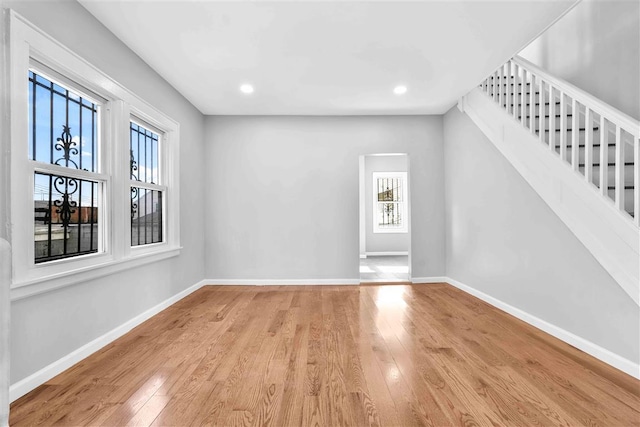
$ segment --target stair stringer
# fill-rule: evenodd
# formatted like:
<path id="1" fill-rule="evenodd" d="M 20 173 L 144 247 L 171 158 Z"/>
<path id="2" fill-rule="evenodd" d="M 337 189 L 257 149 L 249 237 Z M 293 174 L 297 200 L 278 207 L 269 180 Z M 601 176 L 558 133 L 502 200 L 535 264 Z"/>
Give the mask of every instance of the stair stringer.
<path id="1" fill-rule="evenodd" d="M 640 307 L 640 232 L 630 219 L 614 208 L 613 200 L 610 204 L 600 196 L 596 187 L 585 180 L 583 176 L 572 170 L 570 165 L 563 161 L 533 134 L 478 88 L 477 87 L 461 99 L 458 107 L 466 113 L 496 147 L 593 255 L 603 267 L 633 300 Z"/>

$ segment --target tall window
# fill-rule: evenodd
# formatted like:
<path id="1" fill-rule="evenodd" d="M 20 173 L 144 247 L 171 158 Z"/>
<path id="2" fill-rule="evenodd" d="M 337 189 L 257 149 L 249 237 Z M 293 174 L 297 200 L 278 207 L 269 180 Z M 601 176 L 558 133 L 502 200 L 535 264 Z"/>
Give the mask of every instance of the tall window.
<path id="1" fill-rule="evenodd" d="M 373 233 L 405 233 L 408 231 L 407 220 L 407 199 L 406 172 L 373 172 Z"/>
<path id="2" fill-rule="evenodd" d="M 131 206 L 131 245 L 135 246 L 163 242 L 163 194 L 166 188 L 160 184 L 161 180 L 158 159 L 160 155 L 160 138 L 158 134 L 132 121 L 130 125 L 130 146 Z"/>
<path id="3" fill-rule="evenodd" d="M 34 261 L 38 263 L 93 253 L 101 251 L 100 208 L 100 194 L 104 189 L 106 181 L 98 172 L 99 145 L 97 128 L 100 118 L 100 107 L 98 101 L 65 84 L 56 82 L 33 69 L 28 72 L 29 84 L 29 115 L 28 119 L 29 155 L 33 169 L 34 239 Z"/>
<path id="4" fill-rule="evenodd" d="M 8 64 L 11 94 L 9 98 L 11 163 L 10 202 L 13 275 L 12 292 L 17 298 L 31 295 L 175 256 L 180 252 L 179 225 L 179 124 L 14 13 L 10 17 L 9 40 L 11 60 Z"/>

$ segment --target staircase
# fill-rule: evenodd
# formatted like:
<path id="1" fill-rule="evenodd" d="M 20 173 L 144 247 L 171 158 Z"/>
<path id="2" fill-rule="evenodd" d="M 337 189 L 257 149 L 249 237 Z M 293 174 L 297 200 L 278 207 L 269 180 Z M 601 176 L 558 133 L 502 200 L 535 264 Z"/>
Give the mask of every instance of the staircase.
<path id="1" fill-rule="evenodd" d="M 589 94 L 548 73 L 520 57 L 515 57 L 500 67 L 474 90 L 463 98 L 460 106 L 585 245 L 612 276 L 640 306 L 640 123 Z"/>

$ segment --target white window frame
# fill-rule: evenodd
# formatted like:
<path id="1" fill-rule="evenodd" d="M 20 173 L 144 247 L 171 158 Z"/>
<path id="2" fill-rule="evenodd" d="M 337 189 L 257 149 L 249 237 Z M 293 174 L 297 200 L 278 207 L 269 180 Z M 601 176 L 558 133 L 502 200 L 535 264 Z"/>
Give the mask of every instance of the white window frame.
<path id="1" fill-rule="evenodd" d="M 130 174 L 126 175 L 129 177 L 129 191 L 133 187 L 150 190 L 154 190 L 162 192 L 163 196 L 162 203 L 162 212 L 163 216 L 162 233 L 163 238 L 161 242 L 144 244 L 135 246 L 131 245 L 131 226 L 127 228 L 130 252 L 137 255 L 155 251 L 157 247 L 167 244 L 166 234 L 167 229 L 164 217 L 167 205 L 166 200 L 168 188 L 166 184 L 165 173 L 168 166 L 167 156 L 165 156 L 167 135 L 161 128 L 154 124 L 140 118 L 140 112 L 133 110 L 128 123 L 132 122 L 158 135 L 158 183 L 153 184 L 149 182 L 139 181 L 130 179 Z M 128 132 L 127 147 L 129 147 L 130 138 Z"/>
<path id="2" fill-rule="evenodd" d="M 407 172 L 372 172 L 372 215 L 373 233 L 408 233 L 408 191 Z M 378 206 L 381 202 L 378 201 L 377 180 L 383 178 L 398 178 L 402 180 L 403 193 L 402 208 L 402 222 L 401 227 L 389 228 L 380 228 L 377 219 Z"/>
<path id="3" fill-rule="evenodd" d="M 11 183 L 10 238 L 13 249 L 13 271 L 11 296 L 14 300 L 110 274 L 126 269 L 178 255 L 180 251 L 179 218 L 179 124 L 153 107 L 92 65 L 40 30 L 11 9 L 9 13 L 10 52 L 9 71 L 11 155 Z M 28 158 L 28 69 L 39 70 L 34 61 L 62 76 L 60 83 L 92 98 L 100 97 L 102 125 L 99 129 L 99 140 L 102 145 L 98 150 L 98 174 L 33 161 Z M 99 204 L 99 233 L 104 236 L 99 243 L 99 252 L 35 264 L 34 257 L 34 240 L 33 173 L 39 171 L 92 180 L 98 178 L 105 183 Z M 130 247 L 130 178 L 129 123 L 132 116 L 151 125 L 163 138 L 163 155 L 161 159 L 163 172 L 163 242 L 134 249 Z M 44 77 L 56 78 L 45 72 Z"/>
<path id="4" fill-rule="evenodd" d="M 95 182 L 98 183 L 98 207 L 105 206 L 107 202 L 107 190 L 110 186 L 110 175 L 103 172 L 106 168 L 103 154 L 104 150 L 102 146 L 105 135 L 104 131 L 106 127 L 103 117 L 105 108 L 108 108 L 109 101 L 97 94 L 89 92 L 45 65 L 38 62 L 35 58 L 31 58 L 29 65 L 29 70 L 61 86 L 69 89 L 78 95 L 95 103 L 98 109 L 97 136 L 98 143 L 96 148 L 98 157 L 97 170 L 93 172 L 65 167 L 39 161 L 33 159 L 26 162 L 24 167 L 29 171 L 29 180 L 25 180 L 30 186 L 32 192 L 34 187 L 34 176 L 35 172 Z M 105 252 L 106 242 L 103 224 L 108 223 L 109 217 L 108 209 L 98 209 L 98 231 L 97 235 L 98 243 L 98 249 L 97 253 L 72 256 L 53 261 L 49 261 L 42 263 L 35 263 L 34 251 L 34 245 L 27 245 L 26 250 L 28 259 L 27 267 L 35 272 L 40 271 L 56 271 L 65 269 L 68 262 L 75 259 L 89 265 L 92 261 L 81 261 L 85 258 L 93 258 L 98 257 Z M 27 144 L 12 151 L 22 157 L 24 150 L 29 151 L 30 140 Z M 30 198 L 31 208 L 33 210 L 33 198 Z M 23 159 L 17 159 L 18 163 Z M 22 192 L 17 194 L 28 194 Z"/>

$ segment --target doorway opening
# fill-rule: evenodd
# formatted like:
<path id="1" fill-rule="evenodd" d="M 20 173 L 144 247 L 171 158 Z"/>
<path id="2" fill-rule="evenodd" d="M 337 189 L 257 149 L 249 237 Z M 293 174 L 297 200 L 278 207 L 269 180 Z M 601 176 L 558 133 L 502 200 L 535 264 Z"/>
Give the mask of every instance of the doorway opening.
<path id="1" fill-rule="evenodd" d="M 359 169 L 359 196 L 360 240 L 359 267 L 361 283 L 406 283 L 411 281 L 410 265 L 411 229 L 410 216 L 409 156 L 404 153 L 381 153 L 360 156 Z"/>

